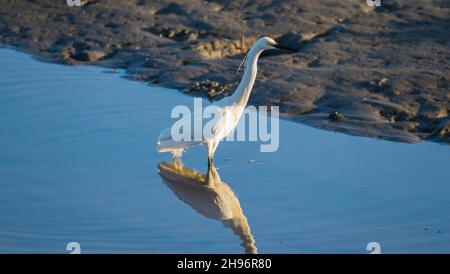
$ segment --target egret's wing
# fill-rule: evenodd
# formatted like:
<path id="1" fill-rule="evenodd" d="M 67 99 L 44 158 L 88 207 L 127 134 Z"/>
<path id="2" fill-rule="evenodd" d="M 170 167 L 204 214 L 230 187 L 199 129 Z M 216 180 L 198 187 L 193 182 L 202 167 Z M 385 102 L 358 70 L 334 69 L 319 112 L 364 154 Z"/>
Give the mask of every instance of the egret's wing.
<path id="1" fill-rule="evenodd" d="M 158 149 L 160 152 L 171 151 L 200 144 L 210 140 L 217 140 L 221 139 L 230 133 L 236 125 L 236 114 L 235 108 L 227 106 L 223 107 L 216 105 L 212 105 L 216 109 L 212 109 L 213 117 L 209 117 L 201 110 L 195 111 L 191 115 L 187 115 L 173 124 L 173 126 L 162 131 L 158 139 Z M 174 132 L 178 136 L 172 136 L 172 128 Z"/>
<path id="2" fill-rule="evenodd" d="M 242 109 L 238 107 L 231 105 L 232 106 L 227 106 L 221 107 L 220 113 L 220 117 L 217 120 L 212 129 L 212 132 L 220 139 L 224 138 L 225 137 L 231 133 L 235 128 L 240 118 Z"/>

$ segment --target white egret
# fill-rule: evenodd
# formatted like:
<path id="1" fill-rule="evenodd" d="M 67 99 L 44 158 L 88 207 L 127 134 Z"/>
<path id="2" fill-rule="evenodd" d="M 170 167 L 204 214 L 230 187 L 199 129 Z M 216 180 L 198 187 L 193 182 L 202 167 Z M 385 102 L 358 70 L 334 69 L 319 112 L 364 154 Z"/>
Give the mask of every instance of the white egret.
<path id="1" fill-rule="evenodd" d="M 188 140 L 175 141 L 171 133 L 171 128 L 162 131 L 157 142 L 159 152 L 171 152 L 175 157 L 179 157 L 184 150 L 186 148 L 202 144 L 206 145 L 208 156 L 208 168 L 213 164 L 213 157 L 220 140 L 229 135 L 237 125 L 245 107 L 246 107 L 257 73 L 257 61 L 260 55 L 264 50 L 275 49 L 280 49 L 292 51 L 299 51 L 280 44 L 270 37 L 263 37 L 258 39 L 249 51 L 244 59 L 245 67 L 243 78 L 237 88 L 231 96 L 222 99 L 212 104 L 219 109 L 220 113 L 219 117 L 212 126 L 211 131 L 213 134 L 209 136 L 204 136 L 203 131 L 200 133 L 192 131 L 190 134 L 192 138 Z M 182 119 L 196 120 L 196 118 L 203 119 L 203 113 L 195 110 L 191 115 Z M 200 134 L 201 138 L 196 140 L 193 136 L 199 136 L 195 134 Z"/>

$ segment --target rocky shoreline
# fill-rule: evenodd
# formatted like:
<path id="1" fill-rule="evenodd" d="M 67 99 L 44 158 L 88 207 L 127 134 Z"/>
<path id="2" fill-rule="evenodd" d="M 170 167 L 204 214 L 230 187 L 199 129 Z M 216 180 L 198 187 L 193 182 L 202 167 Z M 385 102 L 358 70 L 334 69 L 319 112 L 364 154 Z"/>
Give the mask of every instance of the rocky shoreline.
<path id="1" fill-rule="evenodd" d="M 181 90 L 187 93 L 216 100 L 231 93 L 242 75 L 237 69 L 246 51 L 259 36 L 270 36 L 301 50 L 300 54 L 290 55 L 267 53 L 259 63 L 259 72 L 250 103 L 258 105 L 278 105 L 284 117 L 317 127 L 357 135 L 407 142 L 429 140 L 450 144 L 450 3 L 444 0 L 394 1 L 382 0 L 382 7 L 369 7 L 364 0 L 328 1 L 280 1 L 272 0 L 250 1 L 157 1 L 151 0 L 122 1 L 118 0 L 98 1 L 82 1 L 82 7 L 69 7 L 65 1 L 0 0 L 0 44 L 16 47 L 34 54 L 45 61 L 74 65 L 81 64 L 93 64 L 106 67 L 125 69 L 131 79 Z"/>

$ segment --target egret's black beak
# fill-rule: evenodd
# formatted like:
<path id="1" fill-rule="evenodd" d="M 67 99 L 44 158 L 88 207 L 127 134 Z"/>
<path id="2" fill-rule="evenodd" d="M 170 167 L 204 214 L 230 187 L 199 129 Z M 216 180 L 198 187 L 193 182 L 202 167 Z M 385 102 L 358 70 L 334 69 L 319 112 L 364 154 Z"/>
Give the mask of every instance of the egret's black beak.
<path id="1" fill-rule="evenodd" d="M 275 48 L 289 51 L 294 52 L 298 52 L 301 50 L 293 48 L 280 44 L 276 43 L 278 44 L 273 45 L 274 48 L 275 46 Z"/>

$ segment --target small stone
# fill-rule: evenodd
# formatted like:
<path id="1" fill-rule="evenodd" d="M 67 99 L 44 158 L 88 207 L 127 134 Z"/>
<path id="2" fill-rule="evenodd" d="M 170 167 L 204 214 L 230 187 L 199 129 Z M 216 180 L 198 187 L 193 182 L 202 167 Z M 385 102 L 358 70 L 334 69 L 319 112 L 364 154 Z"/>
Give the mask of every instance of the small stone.
<path id="1" fill-rule="evenodd" d="M 11 26 L 10 29 L 10 31 L 17 34 L 18 33 L 19 33 L 21 28 L 18 26 Z"/>
<path id="2" fill-rule="evenodd" d="M 220 49 L 221 47 L 221 41 L 217 40 L 214 40 L 213 43 L 213 48 L 216 49 Z"/>
<path id="3" fill-rule="evenodd" d="M 92 50 L 84 50 L 84 51 L 76 53 L 72 56 L 75 59 L 79 61 L 86 61 L 91 62 L 96 61 L 106 56 L 106 53 L 102 51 Z"/>
<path id="4" fill-rule="evenodd" d="M 188 41 L 196 41 L 198 38 L 198 33 L 190 33 L 188 37 Z"/>
<path id="5" fill-rule="evenodd" d="M 169 30 L 167 36 L 169 38 L 173 38 L 176 34 L 174 30 Z"/>
<path id="6" fill-rule="evenodd" d="M 71 57 L 72 53 L 73 55 L 74 49 L 71 47 L 68 47 L 64 48 L 60 54 L 61 58 L 65 60 L 66 61 L 68 61 Z"/>
<path id="7" fill-rule="evenodd" d="M 378 87 L 382 87 L 386 85 L 388 81 L 388 78 L 384 77 L 386 78 L 381 79 L 378 83 Z"/>
<path id="8" fill-rule="evenodd" d="M 440 129 L 439 134 L 440 137 L 446 137 L 450 136 L 450 124 L 448 125 L 446 125 Z"/>
<path id="9" fill-rule="evenodd" d="M 208 92 L 208 96 L 213 97 L 215 95 L 216 91 L 216 90 L 211 88 Z"/>
<path id="10" fill-rule="evenodd" d="M 329 114 L 329 120 L 332 121 L 342 121 L 344 119 L 344 115 L 343 115 L 340 113 L 336 111 L 334 111 Z"/>

